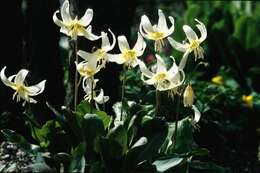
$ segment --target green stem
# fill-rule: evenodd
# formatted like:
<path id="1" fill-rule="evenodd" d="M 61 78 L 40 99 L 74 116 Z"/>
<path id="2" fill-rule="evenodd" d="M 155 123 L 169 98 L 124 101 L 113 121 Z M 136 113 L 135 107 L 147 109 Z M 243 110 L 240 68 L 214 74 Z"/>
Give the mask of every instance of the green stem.
<path id="1" fill-rule="evenodd" d="M 74 85 L 74 110 L 76 110 L 78 97 L 78 75 L 77 68 L 75 68 L 75 72 Z M 75 48 L 75 53 L 74 51 L 76 59 L 76 64 L 78 64 L 78 57 L 77 53 L 78 49 L 78 42 L 76 37 L 75 42 L 75 46 L 74 44 Z"/>
<path id="2" fill-rule="evenodd" d="M 175 117 L 175 128 L 174 133 L 175 131 L 174 135 L 174 139 L 175 145 L 174 144 L 175 148 L 177 143 L 177 138 L 178 124 L 179 114 L 180 96 L 177 98 L 177 105 Z"/>
<path id="3" fill-rule="evenodd" d="M 94 102 L 93 97 L 94 99 L 94 77 L 91 77 L 91 96 L 90 105 L 91 105 L 90 109 L 90 113 L 93 113 Z"/>
<path id="4" fill-rule="evenodd" d="M 159 116 L 160 108 L 160 91 L 156 89 L 156 103 L 155 112 L 155 116 Z"/>
<path id="5" fill-rule="evenodd" d="M 29 116 L 25 116 L 28 118 L 28 123 L 29 121 L 30 126 L 35 137 L 37 142 L 41 142 L 40 141 L 38 137 L 33 124 L 35 123 L 33 122 L 32 121 L 33 118 L 30 116 L 33 116 L 32 110 L 30 102 L 28 104 L 28 111 L 29 115 L 28 113 Z"/>
<path id="6" fill-rule="evenodd" d="M 124 98 L 125 87 L 126 77 L 126 67 L 127 66 L 123 65 L 123 77 L 122 86 L 121 97 L 122 95 L 121 100 L 121 108 L 120 121 L 122 121 L 123 111 L 124 106 L 123 102 Z"/>

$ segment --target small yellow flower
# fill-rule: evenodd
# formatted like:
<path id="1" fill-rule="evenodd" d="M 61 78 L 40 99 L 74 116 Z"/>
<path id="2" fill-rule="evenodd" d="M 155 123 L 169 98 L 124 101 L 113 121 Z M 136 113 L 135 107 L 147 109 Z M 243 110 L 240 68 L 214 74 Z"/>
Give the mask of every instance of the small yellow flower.
<path id="1" fill-rule="evenodd" d="M 253 96 L 252 95 L 248 95 L 247 97 L 247 95 L 243 95 L 242 97 L 242 101 L 247 105 L 245 106 L 252 107 L 253 107 Z"/>
<path id="2" fill-rule="evenodd" d="M 214 77 L 211 79 L 212 82 L 216 84 L 221 85 L 223 84 L 223 77 L 219 75 Z"/>
<path id="3" fill-rule="evenodd" d="M 193 105 L 194 99 L 194 93 L 192 88 L 191 85 L 188 85 L 185 90 L 183 96 L 183 102 L 185 107 L 191 107 Z"/>

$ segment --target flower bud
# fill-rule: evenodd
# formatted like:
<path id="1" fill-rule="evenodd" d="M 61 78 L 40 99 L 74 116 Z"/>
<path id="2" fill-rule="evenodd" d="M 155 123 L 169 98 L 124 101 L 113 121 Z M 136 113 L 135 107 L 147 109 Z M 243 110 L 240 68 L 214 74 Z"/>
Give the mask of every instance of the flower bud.
<path id="1" fill-rule="evenodd" d="M 185 90 L 183 96 L 183 102 L 185 107 L 191 107 L 193 105 L 194 99 L 194 93 L 192 88 L 191 85 L 188 85 Z"/>

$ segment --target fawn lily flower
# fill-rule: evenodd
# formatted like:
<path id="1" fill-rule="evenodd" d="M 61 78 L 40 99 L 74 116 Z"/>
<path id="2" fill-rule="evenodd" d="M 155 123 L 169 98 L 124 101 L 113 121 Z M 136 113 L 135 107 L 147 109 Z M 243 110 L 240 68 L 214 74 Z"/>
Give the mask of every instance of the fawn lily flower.
<path id="1" fill-rule="evenodd" d="M 121 54 L 115 55 L 110 56 L 109 61 L 111 62 L 115 62 L 119 64 L 123 64 L 129 67 L 136 67 L 134 66 L 138 65 L 137 60 L 138 57 L 142 55 L 146 47 L 146 44 L 143 39 L 140 33 L 138 33 L 138 38 L 136 43 L 132 49 L 131 49 L 125 36 L 123 35 L 118 37 L 118 43 Z"/>
<path id="2" fill-rule="evenodd" d="M 94 100 L 96 104 L 102 104 L 108 101 L 109 100 L 109 96 L 104 96 L 104 92 L 103 89 L 100 89 L 100 91 L 98 95 L 97 95 L 95 90 L 94 90 L 96 86 L 96 84 L 98 81 L 98 79 L 84 78 L 83 83 L 83 88 L 86 94 L 84 97 L 84 100 L 88 101 L 90 103 L 92 99 L 92 89 L 93 91 L 93 100 Z"/>
<path id="3" fill-rule="evenodd" d="M 113 41 L 112 39 L 112 43 L 111 45 L 108 37 L 108 34 L 104 32 L 101 32 L 101 38 L 102 42 L 101 44 L 101 48 L 96 48 L 93 53 L 85 52 L 85 57 L 87 57 L 91 56 L 92 53 L 97 54 L 98 62 L 100 65 L 101 63 L 104 68 L 105 66 L 105 65 L 109 58 L 110 55 L 111 57 L 111 54 L 107 53 L 107 52 L 111 51 L 114 47 L 116 43 L 116 39 L 115 36 L 111 30 L 109 29 L 110 34 L 111 32 L 112 37 Z"/>
<path id="4" fill-rule="evenodd" d="M 25 100 L 23 103 L 23 107 L 24 106 L 26 102 L 32 103 L 36 103 L 38 102 L 29 96 L 35 96 L 43 92 L 45 87 L 45 84 L 46 80 L 44 80 L 37 84 L 32 86 L 26 86 L 26 84 L 25 79 L 29 71 L 25 69 L 21 69 L 16 75 L 13 75 L 7 78 L 5 74 L 5 72 L 6 66 L 1 70 L 0 75 L 2 81 L 5 85 L 10 87 L 16 91 L 13 95 L 13 98 L 14 100 L 16 96 L 16 100 L 18 103 L 21 99 L 21 98 Z"/>
<path id="5" fill-rule="evenodd" d="M 91 9 L 87 9 L 84 15 L 79 20 L 77 16 L 73 19 L 69 12 L 69 1 L 67 0 L 65 0 L 61 7 L 61 9 L 60 11 L 58 10 L 54 13 L 53 18 L 54 23 L 60 27 L 61 27 L 60 32 L 61 32 L 69 36 L 73 39 L 76 39 L 78 35 L 79 36 L 83 36 L 88 39 L 94 41 L 92 40 L 96 40 L 100 38 L 100 36 L 97 36 L 92 33 L 92 29 L 91 25 L 89 25 L 92 20 L 93 16 L 93 10 Z M 57 14 L 60 12 L 62 20 L 58 19 Z"/>
<path id="6" fill-rule="evenodd" d="M 166 65 L 161 57 L 157 54 L 156 53 L 157 63 L 157 68 L 155 73 L 150 71 L 142 61 L 138 60 L 139 66 L 142 73 L 142 80 L 149 85 L 154 85 L 158 91 L 163 91 L 175 89 L 183 83 L 185 75 L 182 69 L 181 71 L 176 64 L 174 59 L 172 56 L 173 61 L 174 61 L 171 68 L 167 71 L 166 66 Z M 145 80 L 144 77 L 149 78 L 148 80 Z"/>
<path id="7" fill-rule="evenodd" d="M 102 66 L 98 64 L 98 55 L 95 53 L 90 54 L 84 51 L 80 50 L 76 53 L 85 60 L 76 65 L 77 70 L 80 74 L 82 76 L 85 78 L 93 77 L 95 74 L 99 72 L 102 67 Z"/>
<path id="8" fill-rule="evenodd" d="M 194 93 L 192 88 L 191 85 L 188 85 L 185 90 L 183 94 L 183 99 L 184 107 L 192 107 L 194 100 Z"/>
<path id="9" fill-rule="evenodd" d="M 197 22 L 199 23 L 195 26 L 199 29 L 201 36 L 199 39 L 197 35 L 190 26 L 186 25 L 183 26 L 183 29 L 186 35 L 189 42 L 188 44 L 187 42 L 183 44 L 175 41 L 173 38 L 169 37 L 168 36 L 168 40 L 171 46 L 180 51 L 185 53 L 182 59 L 182 67 L 183 69 L 185 65 L 189 54 L 192 52 L 194 52 L 195 58 L 196 61 L 199 58 L 204 58 L 204 51 L 202 47 L 199 45 L 206 39 L 207 35 L 207 31 L 205 25 L 201 22 L 199 20 L 195 19 L 196 23 Z"/>
<path id="10" fill-rule="evenodd" d="M 158 12 L 159 19 L 158 20 L 158 24 L 152 26 L 152 25 L 149 19 L 146 15 L 143 15 L 141 18 L 141 22 L 139 28 L 141 34 L 147 39 L 154 40 L 155 42 L 155 51 L 160 51 L 164 45 L 164 43 L 163 39 L 167 37 L 174 32 L 174 21 L 173 17 L 169 16 L 169 19 L 171 23 L 172 24 L 170 28 L 168 28 L 167 23 L 165 16 L 162 11 L 162 10 L 159 9 Z"/>

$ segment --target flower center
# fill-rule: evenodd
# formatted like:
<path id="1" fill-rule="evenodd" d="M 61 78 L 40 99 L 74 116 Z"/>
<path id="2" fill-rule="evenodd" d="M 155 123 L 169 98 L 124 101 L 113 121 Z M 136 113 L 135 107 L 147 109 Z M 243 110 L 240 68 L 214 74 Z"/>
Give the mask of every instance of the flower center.
<path id="1" fill-rule="evenodd" d="M 85 68 L 80 69 L 79 72 L 84 76 L 94 76 L 95 72 L 96 71 L 90 68 L 85 67 Z"/>
<path id="2" fill-rule="evenodd" d="M 160 32 L 151 32 L 153 33 L 149 33 L 149 36 L 152 38 L 150 39 L 156 40 L 160 40 L 164 38 L 164 33 Z"/>
<path id="3" fill-rule="evenodd" d="M 123 54 L 123 58 L 127 61 L 132 61 L 135 57 L 136 59 L 136 52 L 133 50 L 126 50 L 121 54 Z"/>
<path id="4" fill-rule="evenodd" d="M 161 82 L 161 81 L 165 80 L 166 76 L 166 74 L 164 73 L 160 73 L 156 75 L 154 76 L 156 77 L 154 77 L 157 82 Z"/>
<path id="5" fill-rule="evenodd" d="M 104 59 L 104 54 L 105 56 L 106 51 L 102 49 L 98 49 L 97 51 L 98 55 L 98 59 L 99 61 Z"/>
<path id="6" fill-rule="evenodd" d="M 200 43 L 200 41 L 198 40 L 193 40 L 190 44 L 190 49 L 193 50 L 199 47 Z"/>

